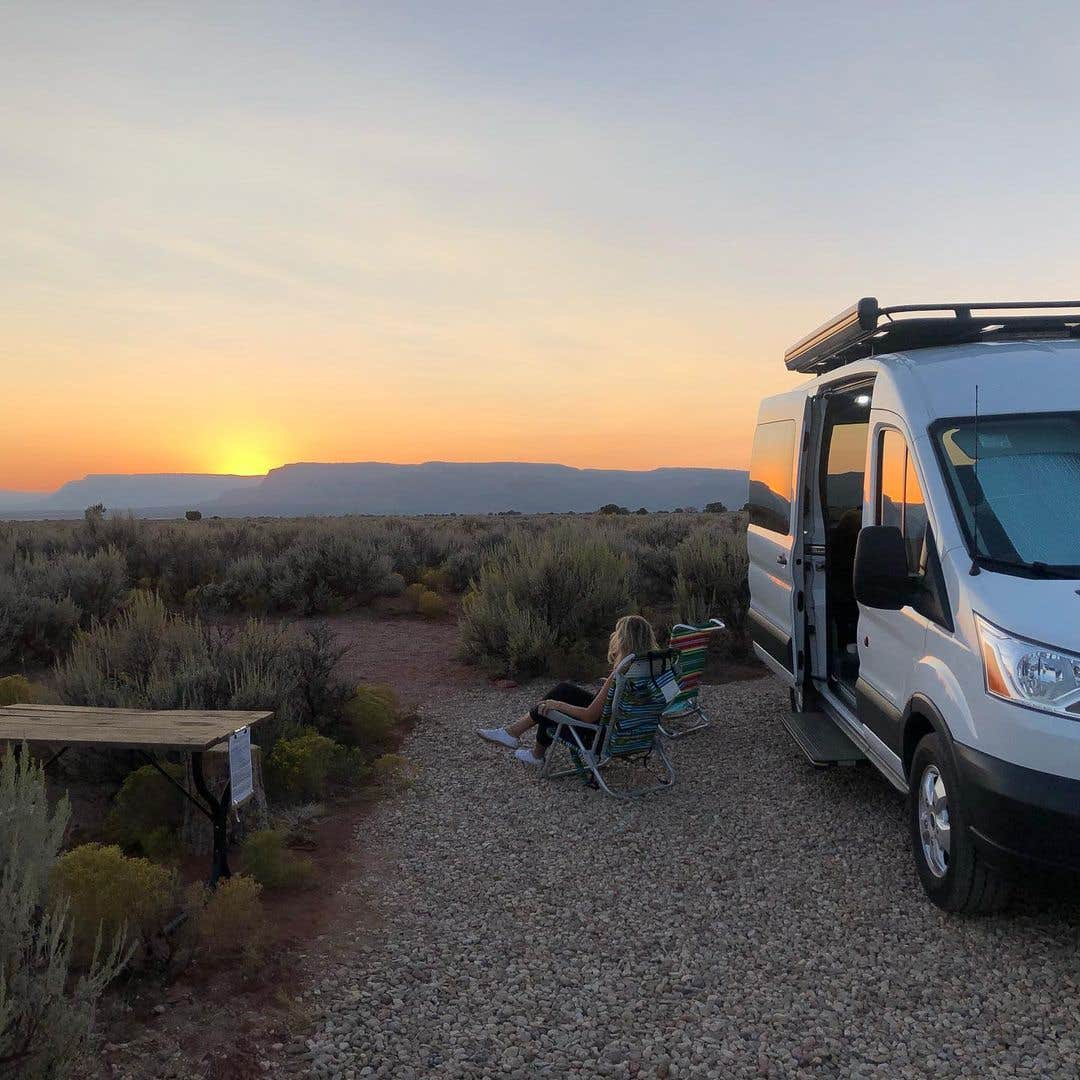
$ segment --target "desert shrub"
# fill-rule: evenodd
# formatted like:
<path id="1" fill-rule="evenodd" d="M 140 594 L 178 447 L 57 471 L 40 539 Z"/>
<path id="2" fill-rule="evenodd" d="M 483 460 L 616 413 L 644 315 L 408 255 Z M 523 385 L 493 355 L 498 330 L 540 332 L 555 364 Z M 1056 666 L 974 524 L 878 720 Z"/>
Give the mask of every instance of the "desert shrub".
<path id="1" fill-rule="evenodd" d="M 391 687 L 379 684 L 363 684 L 356 687 L 341 709 L 339 724 L 334 729 L 335 736 L 344 744 L 365 749 L 376 748 L 387 743 L 391 737 L 400 711 L 400 706 L 397 696 Z"/>
<path id="2" fill-rule="evenodd" d="M 336 744 L 332 739 L 314 732 L 308 732 L 292 738 L 283 738 L 276 743 L 266 759 L 265 780 L 267 788 L 272 797 L 290 801 L 318 800 L 325 794 L 328 775 L 333 765 L 336 752 Z"/>
<path id="3" fill-rule="evenodd" d="M 304 614 L 329 611 L 344 604 L 366 604 L 387 591 L 392 568 L 390 556 L 367 536 L 351 534 L 340 528 L 323 528 L 295 542 L 275 560 L 272 566 L 273 591 L 276 600 L 282 605 Z"/>
<path id="4" fill-rule="evenodd" d="M 741 536 L 733 533 L 702 530 L 691 534 L 677 546 L 675 553 L 677 576 L 675 587 L 675 616 L 682 621 L 698 622 L 718 614 L 727 624 L 729 645 L 739 655 L 747 651 L 747 617 L 748 599 L 747 568 L 748 562 L 745 544 Z"/>
<path id="5" fill-rule="evenodd" d="M 219 882 L 212 892 L 203 885 L 189 891 L 187 906 L 198 940 L 212 958 L 241 956 L 245 966 L 255 966 L 261 961 L 266 937 L 266 923 L 261 901 L 262 886 L 249 875 L 235 875 Z"/>
<path id="6" fill-rule="evenodd" d="M 93 554 L 74 553 L 63 557 L 52 564 L 60 580 L 56 596 L 68 595 L 80 610 L 82 622 L 85 626 L 90 619 L 108 619 L 120 609 L 128 593 L 128 577 L 126 563 L 121 553 L 114 548 L 108 547 Z"/>
<path id="7" fill-rule="evenodd" d="M 442 565 L 442 569 L 450 585 L 455 591 L 464 592 L 478 576 L 482 568 L 496 557 L 509 544 L 509 538 L 504 529 L 486 534 L 461 547 L 447 556 Z"/>
<path id="8" fill-rule="evenodd" d="M 49 882 L 55 868 L 70 811 L 66 798 L 50 809 L 43 768 L 33 760 L 24 745 L 19 755 L 9 751 L 0 762 L 0 919 L 0 1071 L 1 1075 L 31 1078 L 61 1078 L 72 1072 L 90 1040 L 96 1004 L 105 987 L 119 972 L 125 960 L 122 938 L 103 941 L 104 949 L 93 959 L 87 972 L 75 980 L 68 977 L 72 945 L 66 904 L 48 905 Z"/>
<path id="9" fill-rule="evenodd" d="M 428 589 L 436 592 L 452 587 L 452 581 L 447 571 L 443 569 L 432 568 L 428 568 L 422 571 L 419 581 Z"/>
<path id="10" fill-rule="evenodd" d="M 171 857 L 179 852 L 179 832 L 184 816 L 183 796 L 178 789 L 150 765 L 145 765 L 128 774 L 116 796 L 106 822 L 106 835 L 129 853 L 136 852 L 155 860 Z M 166 763 L 162 767 L 179 785 L 184 783 L 184 770 L 178 765 Z"/>
<path id="11" fill-rule="evenodd" d="M 341 788 L 355 789 L 371 781 L 372 771 L 369 761 L 370 754 L 359 747 L 336 743 L 334 752 L 327 775 L 329 783 Z"/>
<path id="12" fill-rule="evenodd" d="M 110 939 L 126 932 L 130 940 L 144 944 L 163 925 L 174 890 L 174 881 L 171 872 L 143 858 L 125 856 L 118 846 L 90 843 L 73 848 L 58 859 L 50 879 L 50 894 L 54 905 L 69 905 L 72 919 L 73 954 L 80 963 L 90 962 L 100 934 Z"/>
<path id="13" fill-rule="evenodd" d="M 538 537 L 519 532 L 500 555 L 481 571 L 477 581 L 464 600 L 461 623 L 461 644 L 464 657 L 495 671 L 539 673 L 546 669 L 555 653 L 580 653 L 610 629 L 617 617 L 631 608 L 631 576 L 628 556 L 614 551 L 602 538 L 586 527 L 558 525 Z"/>
<path id="14" fill-rule="evenodd" d="M 57 667 L 56 680 L 61 698 L 65 703 L 114 707 L 187 708 L 210 707 L 217 679 L 209 640 L 197 621 L 169 614 L 159 596 L 139 592 L 115 622 L 77 633 L 69 658 Z"/>
<path id="15" fill-rule="evenodd" d="M 159 596 L 139 592 L 117 620 L 77 634 L 69 657 L 56 668 L 56 683 L 63 702 L 116 707 L 265 709 L 275 711 L 274 720 L 257 726 L 252 735 L 266 747 L 282 734 L 296 731 L 304 725 L 329 723 L 349 691 L 337 682 L 332 670 L 340 654 L 325 627 L 308 633 L 294 627 L 251 619 L 238 628 L 207 629 L 198 618 L 170 614 Z"/>
<path id="16" fill-rule="evenodd" d="M 444 616 L 449 609 L 447 602 L 436 592 L 424 584 L 419 582 L 409 585 L 405 590 L 405 594 L 412 609 L 425 618 L 439 618 Z"/>
<path id="17" fill-rule="evenodd" d="M 404 595 L 410 606 L 414 610 L 418 610 L 420 597 L 429 590 L 423 583 L 416 582 L 407 586 L 404 590 Z"/>
<path id="18" fill-rule="evenodd" d="M 200 601 L 207 606 L 222 610 L 241 610 L 251 612 L 269 612 L 275 605 L 271 583 L 271 565 L 262 554 L 252 553 L 237 557 L 225 565 L 221 581 L 205 586 L 200 592 Z"/>
<path id="19" fill-rule="evenodd" d="M 284 832 L 274 829 L 264 829 L 250 834 L 242 845 L 241 855 L 244 872 L 266 889 L 296 888 L 310 884 L 314 875 L 314 865 L 309 858 L 295 854 L 286 848 Z"/>
<path id="20" fill-rule="evenodd" d="M 389 753 L 377 757 L 371 764 L 371 772 L 372 782 L 385 791 L 398 791 L 411 787 L 415 779 L 415 768 L 406 758 L 397 754 Z"/>
<path id="21" fill-rule="evenodd" d="M 426 589 L 417 600 L 417 611 L 423 618 L 430 619 L 442 618 L 448 613 L 449 607 L 446 601 L 436 592 Z"/>
<path id="22" fill-rule="evenodd" d="M 50 660 L 68 646 L 79 624 L 81 613 L 69 596 L 58 598 L 33 594 L 19 576 L 0 576 L 0 664 L 14 663 L 21 666 Z"/>
<path id="23" fill-rule="evenodd" d="M 34 700 L 34 691 L 29 680 L 20 675 L 13 675 L 0 678 L 0 707 L 21 703 L 28 703 Z"/>

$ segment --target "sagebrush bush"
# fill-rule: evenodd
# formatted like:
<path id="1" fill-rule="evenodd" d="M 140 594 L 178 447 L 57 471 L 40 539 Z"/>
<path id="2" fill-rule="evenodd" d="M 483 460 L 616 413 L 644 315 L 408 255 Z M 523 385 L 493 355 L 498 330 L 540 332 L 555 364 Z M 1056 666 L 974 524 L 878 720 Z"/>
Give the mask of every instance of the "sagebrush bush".
<path id="1" fill-rule="evenodd" d="M 625 553 L 616 552 L 588 527 L 557 525 L 537 537 L 523 532 L 513 537 L 504 551 L 484 568 L 462 604 L 461 641 L 464 656 L 494 671 L 537 673 L 545 671 L 554 652 L 578 653 L 609 631 L 616 619 L 632 607 L 630 562 Z"/>
<path id="2" fill-rule="evenodd" d="M 276 743 L 267 758 L 264 773 L 266 787 L 271 797 L 293 802 L 318 800 L 325 796 L 328 778 L 337 754 L 337 745 L 332 739 L 314 732 L 309 732 L 292 738 L 283 738 Z"/>
<path id="3" fill-rule="evenodd" d="M 701 530 L 690 534 L 674 549 L 677 574 L 675 586 L 675 609 L 678 620 L 695 623 L 717 615 L 726 623 L 728 646 L 738 653 L 746 653 L 748 636 L 747 615 L 749 596 L 747 578 L 748 557 L 744 538 L 740 535 Z"/>
<path id="4" fill-rule="evenodd" d="M 106 835 L 128 853 L 138 853 L 155 860 L 169 858 L 179 853 L 179 833 L 184 814 L 183 797 L 179 790 L 149 764 L 129 772 L 115 798 L 105 824 Z M 183 767 L 166 762 L 162 767 L 179 785 L 183 785 L 185 778 Z"/>
<path id="5" fill-rule="evenodd" d="M 365 604 L 390 591 L 393 568 L 389 554 L 368 537 L 354 534 L 337 527 L 325 527 L 290 546 L 274 562 L 271 569 L 273 595 L 280 604 L 303 614 L 329 611 L 346 604 Z"/>
<path id="6" fill-rule="evenodd" d="M 425 619 L 437 619 L 442 618 L 449 612 L 449 606 L 446 600 L 437 593 L 429 589 L 424 589 L 417 601 L 417 612 Z"/>
<path id="7" fill-rule="evenodd" d="M 170 614 L 159 596 L 138 591 L 117 620 L 77 633 L 70 656 L 56 668 L 56 685 L 62 700 L 68 704 L 165 709 L 272 709 L 275 719 L 256 726 L 252 737 L 266 747 L 283 733 L 332 722 L 348 691 L 337 680 L 332 670 L 340 653 L 324 628 L 308 632 L 283 624 L 269 624 L 252 619 L 237 628 L 209 629 L 197 618 Z"/>
<path id="8" fill-rule="evenodd" d="M 400 704 L 396 694 L 390 686 L 379 684 L 362 684 L 357 686 L 342 706 L 339 725 L 335 730 L 336 737 L 345 745 L 366 750 L 376 749 L 386 744 L 392 736 L 400 711 Z"/>
<path id="9" fill-rule="evenodd" d="M 269 890 L 301 887 L 311 884 L 316 869 L 310 858 L 291 852 L 286 846 L 284 832 L 274 829 L 263 829 L 250 834 L 245 840 L 241 848 L 241 856 L 244 873 Z"/>
<path id="10" fill-rule="evenodd" d="M 122 938 L 101 939 L 102 950 L 92 958 L 88 972 L 73 980 L 69 974 L 72 944 L 67 904 L 49 904 L 49 883 L 55 869 L 70 811 L 66 797 L 50 809 L 43 768 L 32 759 L 24 744 L 19 755 L 9 750 L 0 761 L 0 912 L 0 1074 L 32 1080 L 51 1080 L 69 1075 L 86 1052 L 91 1036 L 96 1004 L 107 984 L 115 978 L 126 960 Z"/>
<path id="11" fill-rule="evenodd" d="M 29 703 L 34 700 L 35 692 L 30 683 L 25 677 L 18 675 L 12 675 L 0 678 L 0 707 L 21 703 Z"/>
<path id="12" fill-rule="evenodd" d="M 568 528 L 586 544 L 607 549 L 608 560 L 628 562 L 628 610 L 647 608 L 658 616 L 673 606 L 685 611 L 716 607 L 732 625 L 735 643 L 745 639 L 745 586 L 738 580 L 746 520 L 744 513 L 670 513 L 635 515 L 513 515 L 213 521 L 175 523 L 100 515 L 81 523 L 0 524 L 0 664 L 14 669 L 64 656 L 78 627 L 88 629 L 92 619 L 114 623 L 130 586 L 157 593 L 169 610 L 257 613 L 290 612 L 306 614 L 344 610 L 400 593 L 413 581 L 409 606 L 428 617 L 439 617 L 448 591 L 473 591 L 472 611 L 462 617 L 463 653 L 492 671 L 536 671 L 565 664 L 590 666 L 609 627 L 583 630 L 548 615 L 568 598 L 557 586 L 493 586 L 489 578 L 505 573 L 511 547 L 516 559 L 559 547 Z M 730 547 L 736 565 L 724 585 L 719 576 L 685 568 L 680 585 L 674 552 L 692 534 L 711 537 L 724 550 Z M 321 726 L 317 716 L 300 708 L 296 721 Z M 551 602 L 537 602 L 536 595 L 550 592 Z M 522 571 L 508 576 L 534 578 L 539 575 Z M 586 589 L 585 605 L 595 603 Z"/>
<path id="13" fill-rule="evenodd" d="M 234 875 L 219 881 L 212 892 L 203 887 L 189 892 L 188 908 L 195 922 L 195 929 L 199 942 L 212 959 L 240 957 L 246 966 L 256 966 L 262 959 L 267 930 L 261 899 L 262 886 L 249 875 Z"/>
<path id="14" fill-rule="evenodd" d="M 32 594 L 25 579 L 14 576 L 0 576 L 0 664 L 17 664 L 21 666 L 48 661 L 66 650 L 79 624 L 81 613 L 69 596 L 58 598 Z"/>
<path id="15" fill-rule="evenodd" d="M 172 873 L 144 858 L 126 856 L 118 846 L 90 843 L 73 848 L 58 859 L 50 877 L 50 894 L 54 905 L 67 905 L 71 915 L 73 939 L 73 954 L 79 963 L 88 963 L 94 954 L 99 934 L 110 940 L 125 932 L 132 942 L 145 944 L 150 936 L 162 928 L 174 893 L 175 883 Z"/>
<path id="16" fill-rule="evenodd" d="M 406 789 L 412 786 L 416 771 L 414 766 L 403 756 L 391 753 L 378 756 L 371 764 L 371 773 L 372 781 L 384 791 L 393 792 Z"/>

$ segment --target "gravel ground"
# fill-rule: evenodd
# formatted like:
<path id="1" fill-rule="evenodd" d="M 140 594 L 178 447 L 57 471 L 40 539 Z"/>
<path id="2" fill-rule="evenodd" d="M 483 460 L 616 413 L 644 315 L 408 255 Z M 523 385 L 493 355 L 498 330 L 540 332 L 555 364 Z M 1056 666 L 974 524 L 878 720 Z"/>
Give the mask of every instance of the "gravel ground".
<path id="1" fill-rule="evenodd" d="M 500 749 L 480 742 L 472 731 L 518 715 L 543 689 L 465 691 L 427 710 L 405 751 L 424 770 L 416 788 L 380 807 L 358 841 L 382 858 L 379 881 L 356 882 L 356 889 L 374 889 L 381 918 L 377 931 L 362 933 L 312 980 L 322 1018 L 297 1067 L 313 1075 L 394 1077 L 599 1076 L 684 1077 L 791 1076 L 1076 1076 L 1080 1073 L 1079 908 L 1060 892 L 1021 899 L 1005 917 L 969 920 L 943 915 L 924 899 L 907 850 L 902 799 L 869 767 L 814 771 L 779 726 L 787 696 L 773 679 L 706 688 L 705 702 L 717 725 L 675 746 L 676 791 L 627 806 L 568 781 L 544 783 Z"/>

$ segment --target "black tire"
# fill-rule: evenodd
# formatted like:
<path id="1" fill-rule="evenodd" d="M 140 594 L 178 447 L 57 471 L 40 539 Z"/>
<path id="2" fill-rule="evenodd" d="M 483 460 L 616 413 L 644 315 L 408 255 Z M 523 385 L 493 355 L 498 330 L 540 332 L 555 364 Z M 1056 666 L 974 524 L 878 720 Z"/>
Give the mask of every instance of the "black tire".
<path id="1" fill-rule="evenodd" d="M 986 914 L 1001 910 L 1009 900 L 1009 885 L 1000 873 L 986 863 L 970 835 L 956 772 L 941 738 L 936 734 L 928 734 L 918 743 L 911 766 L 908 811 L 911 846 L 919 877 L 928 896 L 934 904 L 949 913 Z M 936 770 L 936 776 L 943 786 L 947 801 L 949 846 L 943 874 L 932 866 L 933 855 L 925 851 L 920 823 L 920 788 L 926 780 L 936 778 L 932 770 Z"/>

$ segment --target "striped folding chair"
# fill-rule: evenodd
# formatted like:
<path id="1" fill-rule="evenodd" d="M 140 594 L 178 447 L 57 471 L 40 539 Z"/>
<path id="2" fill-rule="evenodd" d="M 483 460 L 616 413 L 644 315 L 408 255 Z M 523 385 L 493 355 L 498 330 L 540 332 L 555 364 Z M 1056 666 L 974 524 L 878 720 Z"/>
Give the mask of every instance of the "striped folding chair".
<path id="1" fill-rule="evenodd" d="M 668 650 L 625 658 L 619 666 L 598 724 L 587 724 L 555 711 L 547 717 L 556 724 L 553 742 L 546 755 L 542 775 L 550 779 L 573 775 L 615 797 L 632 798 L 669 789 L 674 785 L 675 773 L 659 735 L 660 717 L 679 691 L 673 665 L 674 654 Z M 652 777 L 656 782 L 622 788 L 609 785 L 603 771 L 616 762 L 641 767 L 647 772 L 654 753 L 662 771 Z M 555 749 L 561 744 L 568 747 L 573 764 L 570 768 L 554 770 Z M 582 735 L 594 732 L 594 746 L 588 749 Z"/>
<path id="2" fill-rule="evenodd" d="M 725 629 L 725 625 L 721 620 L 714 618 L 698 625 L 677 624 L 672 629 L 668 648 L 677 654 L 677 667 L 680 692 L 664 712 L 660 730 L 668 739 L 677 739 L 706 728 L 710 722 L 700 706 L 699 697 L 700 681 L 704 668 L 710 635 Z"/>

